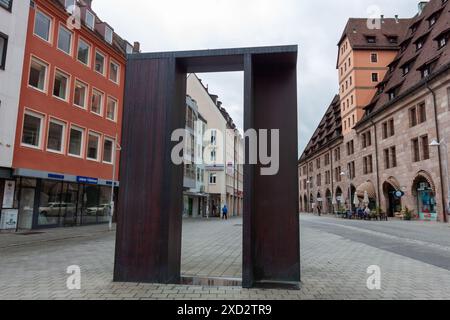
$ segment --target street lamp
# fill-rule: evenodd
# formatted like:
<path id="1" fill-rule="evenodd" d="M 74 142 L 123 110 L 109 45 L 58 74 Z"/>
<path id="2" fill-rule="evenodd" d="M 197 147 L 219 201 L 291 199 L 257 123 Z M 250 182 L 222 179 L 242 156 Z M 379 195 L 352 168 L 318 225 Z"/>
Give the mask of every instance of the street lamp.
<path id="1" fill-rule="evenodd" d="M 113 163 L 112 182 L 111 195 L 110 199 L 111 199 L 110 205 L 111 207 L 110 211 L 109 224 L 109 231 L 113 230 L 112 229 L 112 224 L 114 212 L 115 203 L 114 200 L 114 193 L 116 181 L 115 177 L 116 175 L 116 166 L 117 152 L 120 152 L 122 149 L 118 142 L 118 136 L 116 133 L 116 138 L 114 142 L 113 149 Z"/>
<path id="2" fill-rule="evenodd" d="M 351 201 L 352 197 L 351 190 L 351 180 L 350 173 L 348 172 L 344 172 L 344 171 L 339 174 L 343 177 L 345 176 L 347 177 L 349 181 L 348 194 L 349 195 L 348 202 L 350 214 L 353 214 L 352 209 L 352 205 Z"/>
<path id="3" fill-rule="evenodd" d="M 430 147 L 440 148 L 441 146 L 444 150 L 444 160 L 445 174 L 447 178 L 447 187 L 448 191 L 447 200 L 447 206 L 446 210 L 448 215 L 450 212 L 450 186 L 449 167 L 448 150 L 448 146 L 445 140 L 441 140 L 440 142 L 436 140 L 434 140 L 430 143 Z M 448 221 L 448 216 L 447 219 Z"/>

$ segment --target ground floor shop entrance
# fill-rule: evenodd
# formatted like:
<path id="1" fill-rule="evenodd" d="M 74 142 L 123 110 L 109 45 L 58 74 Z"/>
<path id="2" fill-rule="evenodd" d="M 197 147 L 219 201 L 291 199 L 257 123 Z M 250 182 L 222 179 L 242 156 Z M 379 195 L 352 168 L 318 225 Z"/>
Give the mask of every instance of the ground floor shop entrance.
<path id="1" fill-rule="evenodd" d="M 86 184 L 44 179 L 37 179 L 20 177 L 16 179 L 15 206 L 18 210 L 18 229 L 36 229 L 73 226 L 108 223 L 110 218 L 111 186 L 107 186 Z"/>

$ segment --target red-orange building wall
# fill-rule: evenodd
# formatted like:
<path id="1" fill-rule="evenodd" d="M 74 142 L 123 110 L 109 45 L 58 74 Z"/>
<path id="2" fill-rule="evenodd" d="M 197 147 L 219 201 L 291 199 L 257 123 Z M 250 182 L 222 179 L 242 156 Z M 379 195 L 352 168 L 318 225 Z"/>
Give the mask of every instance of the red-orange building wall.
<path id="1" fill-rule="evenodd" d="M 67 16 L 65 12 L 48 1 L 36 0 L 36 7 L 49 16 L 53 18 L 51 44 L 33 34 L 36 9 L 30 7 L 30 16 L 29 20 L 19 107 L 19 112 L 13 163 L 14 168 L 29 169 L 111 180 L 113 165 L 103 163 L 103 141 L 104 137 L 114 138 L 119 137 L 120 144 L 125 72 L 125 58 L 123 54 L 111 46 L 99 35 L 83 26 L 80 30 L 73 29 L 72 46 L 72 57 L 57 48 L 58 24 L 66 24 Z M 38 150 L 21 145 L 24 113 L 26 109 L 45 115 L 41 149 Z M 48 124 L 50 116 L 66 123 L 65 146 L 65 154 L 58 154 L 46 151 Z M 47 92 L 43 93 L 29 86 L 29 77 L 31 57 L 35 57 L 49 64 L 47 75 Z M 84 158 L 77 158 L 68 155 L 69 132 L 71 124 L 85 129 L 84 146 Z M 70 75 L 69 96 L 68 103 L 52 96 L 55 68 L 60 70 Z M 87 136 L 88 130 L 101 134 L 100 145 L 100 161 L 92 161 L 86 159 Z M 88 84 L 87 110 L 82 109 L 73 104 L 75 79 Z M 76 57 L 78 40 L 81 37 L 91 45 L 90 68 L 77 61 Z M 99 116 L 90 112 L 91 98 L 93 87 L 105 94 L 103 104 L 103 117 Z M 95 48 L 106 55 L 106 76 L 102 76 L 94 70 L 94 62 Z M 108 95 L 117 100 L 117 122 L 106 119 L 106 103 Z M 109 80 L 109 64 L 110 58 L 120 65 L 119 85 Z M 117 162 L 116 179 L 118 175 L 119 151 L 116 155 Z"/>

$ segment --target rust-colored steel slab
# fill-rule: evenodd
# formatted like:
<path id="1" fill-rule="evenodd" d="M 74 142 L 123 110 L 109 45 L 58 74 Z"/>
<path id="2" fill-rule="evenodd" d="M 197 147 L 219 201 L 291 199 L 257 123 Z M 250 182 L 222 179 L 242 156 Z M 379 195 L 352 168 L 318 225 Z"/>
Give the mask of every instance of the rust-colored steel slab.
<path id="1" fill-rule="evenodd" d="M 120 178 L 121 183 L 118 206 L 118 220 L 114 280 L 122 282 L 180 283 L 183 167 L 174 165 L 171 161 L 171 152 L 176 143 L 171 141 L 171 133 L 176 129 L 184 129 L 186 78 L 187 72 L 209 72 L 244 71 L 244 115 L 245 129 L 280 129 L 280 170 L 275 176 L 261 176 L 261 164 L 244 166 L 243 287 L 265 286 L 298 288 L 300 281 L 300 260 L 297 165 L 298 144 L 297 137 L 297 46 L 282 46 L 194 51 L 151 53 L 130 55 L 127 64 Z"/>

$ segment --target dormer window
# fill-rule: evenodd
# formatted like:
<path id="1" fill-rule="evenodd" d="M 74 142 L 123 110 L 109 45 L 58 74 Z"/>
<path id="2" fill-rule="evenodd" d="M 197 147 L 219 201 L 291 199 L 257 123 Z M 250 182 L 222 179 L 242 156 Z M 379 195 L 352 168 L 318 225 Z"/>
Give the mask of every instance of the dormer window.
<path id="1" fill-rule="evenodd" d="M 72 14 L 74 11 L 76 3 L 76 0 L 65 0 L 65 8 L 68 13 Z"/>
<path id="2" fill-rule="evenodd" d="M 428 77 L 429 76 L 431 72 L 431 67 L 429 66 L 424 67 L 421 71 L 421 77 L 424 78 Z"/>
<path id="3" fill-rule="evenodd" d="M 420 41 L 416 42 L 416 51 L 418 51 L 423 48 L 424 42 L 423 40 L 418 40 Z"/>
<path id="4" fill-rule="evenodd" d="M 448 41 L 448 37 L 443 37 L 438 41 L 439 47 L 439 49 L 443 48 L 447 43 Z"/>
<path id="5" fill-rule="evenodd" d="M 388 39 L 389 43 L 393 44 L 397 44 L 398 42 L 398 37 L 396 36 L 389 36 Z"/>
<path id="6" fill-rule="evenodd" d="M 131 45 L 127 43 L 126 48 L 126 53 L 128 54 L 132 54 L 133 52 L 133 46 L 131 46 Z"/>
<path id="7" fill-rule="evenodd" d="M 407 64 L 403 66 L 402 69 L 403 76 L 407 75 L 410 71 L 411 65 L 409 64 Z"/>
<path id="8" fill-rule="evenodd" d="M 111 28 L 107 27 L 105 29 L 105 40 L 110 44 L 112 44 L 113 40 L 113 30 Z"/>
<path id="9" fill-rule="evenodd" d="M 450 28 L 444 31 L 436 37 L 434 39 L 438 44 L 438 48 L 441 49 L 446 46 L 450 38 Z"/>
<path id="10" fill-rule="evenodd" d="M 434 13 L 427 19 L 429 23 L 429 26 L 430 28 L 435 25 L 439 18 L 443 9 L 442 7 L 441 9 L 440 9 Z"/>
<path id="11" fill-rule="evenodd" d="M 376 43 L 376 37 L 374 36 L 366 36 L 367 43 L 372 44 Z"/>
<path id="12" fill-rule="evenodd" d="M 86 20 L 85 22 L 89 29 L 94 30 L 95 24 L 95 17 L 93 13 L 89 11 L 86 11 Z"/>

